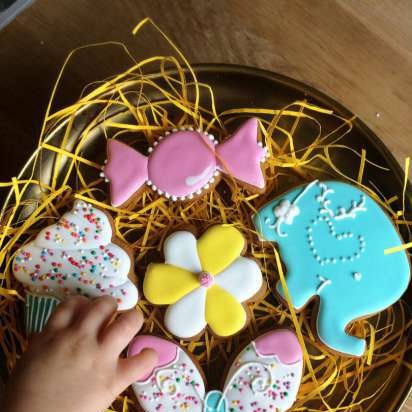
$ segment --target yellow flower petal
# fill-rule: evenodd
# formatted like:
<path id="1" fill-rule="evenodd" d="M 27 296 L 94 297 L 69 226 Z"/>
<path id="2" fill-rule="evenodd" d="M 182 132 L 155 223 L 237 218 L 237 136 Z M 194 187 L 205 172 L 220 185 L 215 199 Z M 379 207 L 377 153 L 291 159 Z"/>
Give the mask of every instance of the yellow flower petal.
<path id="1" fill-rule="evenodd" d="M 201 264 L 203 270 L 213 275 L 218 274 L 231 264 L 237 257 L 239 257 L 244 248 L 245 244 L 243 236 L 239 230 L 232 226 L 226 225 L 216 225 L 208 229 L 201 237 L 197 243 L 198 252 Z"/>
<path id="2" fill-rule="evenodd" d="M 207 291 L 206 304 L 206 313 L 205 311 L 206 320 L 212 330 L 216 335 L 224 337 L 233 335 L 242 329 L 246 322 L 246 313 L 242 305 L 230 294 L 222 288 L 216 285 L 212 285 Z"/>
<path id="3" fill-rule="evenodd" d="M 143 287 L 143 291 L 146 298 L 151 303 L 160 305 L 169 304 L 173 304 L 199 286 L 199 282 L 196 276 L 190 272 L 172 265 L 154 263 L 156 264 L 150 264 L 146 272 Z"/>

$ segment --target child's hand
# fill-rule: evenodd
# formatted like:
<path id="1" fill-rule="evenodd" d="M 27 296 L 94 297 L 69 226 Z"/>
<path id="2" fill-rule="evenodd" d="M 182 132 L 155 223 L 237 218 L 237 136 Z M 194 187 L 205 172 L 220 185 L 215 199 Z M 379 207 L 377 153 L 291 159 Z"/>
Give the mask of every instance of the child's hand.
<path id="1" fill-rule="evenodd" d="M 157 354 L 151 349 L 145 350 L 140 354 L 127 359 L 119 359 L 120 353 L 140 329 L 144 318 L 140 312 L 130 311 L 122 314 L 113 322 L 109 323 L 117 308 L 115 300 L 110 297 L 103 297 L 93 300 L 77 296 L 69 299 L 58 306 L 43 332 L 32 340 L 28 350 L 18 364 L 6 389 L 5 405 L 0 409 L 4 412 L 103 412 L 120 392 L 154 367 L 157 360 Z"/>

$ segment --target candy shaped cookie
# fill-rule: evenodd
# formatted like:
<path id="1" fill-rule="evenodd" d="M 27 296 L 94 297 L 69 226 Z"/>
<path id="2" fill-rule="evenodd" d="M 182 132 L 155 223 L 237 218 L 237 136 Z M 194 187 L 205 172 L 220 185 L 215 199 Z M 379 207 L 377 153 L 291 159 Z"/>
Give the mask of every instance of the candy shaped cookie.
<path id="1" fill-rule="evenodd" d="M 68 295 L 79 294 L 91 297 L 110 295 L 116 299 L 120 310 L 125 310 L 134 307 L 138 299 L 137 289 L 129 278 L 131 271 L 131 258 L 126 250 L 112 241 L 113 234 L 111 222 L 107 214 L 95 207 L 80 200 L 76 200 L 72 209 L 61 217 L 58 222 L 40 231 L 34 240 L 18 250 L 13 262 L 13 273 L 18 280 L 23 283 L 27 293 L 26 306 L 26 325 L 29 332 L 40 331 L 50 315 L 53 309 L 61 299 Z"/>
<path id="2" fill-rule="evenodd" d="M 256 190 L 264 190 L 265 183 L 260 163 L 265 160 L 267 152 L 257 140 L 258 123 L 257 119 L 251 118 L 244 123 L 232 136 L 219 145 L 212 135 L 192 128 L 182 128 L 159 138 L 149 150 L 149 155 L 145 156 L 127 145 L 116 140 L 108 140 L 107 147 L 107 162 L 102 174 L 110 183 L 110 195 L 112 205 L 117 206 L 122 205 L 143 188 L 145 184 L 154 190 L 172 200 L 182 200 L 191 199 L 210 189 L 216 184 L 220 173 L 230 175 L 242 184 Z"/>
<path id="3" fill-rule="evenodd" d="M 399 299 L 406 289 L 410 278 L 410 267 L 407 255 L 404 251 L 391 254 L 384 254 L 386 249 L 402 244 L 402 239 L 383 209 L 365 192 L 352 185 L 336 181 L 314 181 L 309 184 L 293 189 L 278 197 L 262 208 L 253 219 L 258 231 L 263 239 L 277 243 L 286 269 L 286 283 L 293 304 L 296 310 L 302 310 L 308 302 L 314 298 L 319 299 L 319 307 L 316 322 L 316 331 L 321 341 L 334 351 L 347 355 L 360 356 L 365 352 L 365 340 L 351 335 L 346 332 L 348 325 L 355 320 L 373 314 L 386 308 Z M 285 293 L 279 281 L 277 289 L 284 299 Z"/>
<path id="4" fill-rule="evenodd" d="M 214 390 L 205 394 L 205 383 L 200 368 L 182 348 L 172 342 L 154 336 L 139 336 L 129 345 L 129 356 L 136 355 L 146 348 L 154 348 L 158 354 L 158 365 L 139 381 L 132 385 L 139 403 L 144 412 L 160 411 L 225 412 L 255 411 L 282 412 L 287 410 L 294 404 L 299 389 L 303 370 L 302 351 L 295 334 L 288 330 L 275 330 L 262 335 L 248 345 L 236 357 L 227 374 L 222 391 Z"/>
<path id="5" fill-rule="evenodd" d="M 247 323 L 247 314 L 242 303 L 256 299 L 266 289 L 259 266 L 254 260 L 241 256 L 242 252 L 245 248 L 245 240 L 240 231 L 229 225 L 218 225 L 210 227 L 198 240 L 190 231 L 180 231 L 173 233 L 165 240 L 164 247 L 165 263 L 153 263 L 148 266 L 143 285 L 144 295 L 149 302 L 156 305 L 168 305 L 165 316 L 165 326 L 174 335 L 181 338 L 191 338 L 200 334 L 208 324 L 214 334 L 224 337 L 232 335 L 241 330 Z"/>

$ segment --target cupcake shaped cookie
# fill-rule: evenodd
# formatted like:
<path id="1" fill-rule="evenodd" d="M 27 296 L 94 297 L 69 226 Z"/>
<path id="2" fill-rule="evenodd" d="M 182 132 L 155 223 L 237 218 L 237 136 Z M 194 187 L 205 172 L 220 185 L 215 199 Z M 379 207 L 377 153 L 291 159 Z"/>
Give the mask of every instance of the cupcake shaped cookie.
<path id="1" fill-rule="evenodd" d="M 129 253 L 122 247 L 114 242 L 111 220 L 107 214 L 95 207 L 80 200 L 76 200 L 72 209 L 61 217 L 58 222 L 42 230 L 33 241 L 18 250 L 13 263 L 13 271 L 16 278 L 24 285 L 26 292 L 26 328 L 28 333 L 41 331 L 53 310 L 61 300 L 67 296 L 79 294 L 88 297 L 96 297 L 104 295 L 111 295 L 117 300 L 119 310 L 126 310 L 131 308 L 137 303 L 138 297 L 137 289 L 129 277 L 131 273 L 131 259 Z"/>

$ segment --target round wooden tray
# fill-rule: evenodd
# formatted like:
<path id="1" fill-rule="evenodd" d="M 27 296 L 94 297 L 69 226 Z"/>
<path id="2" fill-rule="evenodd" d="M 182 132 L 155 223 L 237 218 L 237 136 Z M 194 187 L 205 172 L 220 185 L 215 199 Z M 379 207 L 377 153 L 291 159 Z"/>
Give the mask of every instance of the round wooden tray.
<path id="1" fill-rule="evenodd" d="M 280 108 L 294 101 L 304 99 L 329 109 L 346 118 L 352 118 L 353 114 L 336 102 L 323 94 L 295 80 L 270 72 L 241 66 L 214 64 L 194 65 L 199 81 L 212 85 L 218 113 L 228 109 L 243 107 Z M 369 159 L 390 170 L 390 171 L 374 168 L 366 168 L 363 182 L 371 181 L 378 185 L 383 194 L 388 197 L 402 193 L 404 173 L 390 152 L 374 133 L 357 118 L 353 123 L 353 130 L 339 142 L 345 145 L 350 146 L 358 151 L 365 148 Z M 380 393 L 379 398 L 367 411 L 388 412 L 399 411 L 409 394 L 412 386 L 412 371 L 404 366 L 386 389 Z M 72 129 L 72 134 L 67 141 L 66 150 L 70 151 L 88 120 L 92 118 L 97 109 L 93 106 L 87 106 L 81 111 Z M 92 137 L 101 134 L 101 128 L 97 127 L 91 132 L 90 147 L 86 147 L 87 157 L 102 165 L 105 156 L 105 147 Z M 47 183 L 51 176 L 49 172 L 56 155 L 51 152 L 42 157 L 42 164 L 36 164 L 34 177 Z M 343 153 L 333 160 L 346 174 L 355 178 L 359 168 L 359 161 L 355 164 L 355 158 Z M 48 142 L 59 146 L 63 135 L 64 123 L 54 128 L 47 137 Z M 405 204 L 406 217 L 412 221 L 412 186 L 408 183 Z M 366 385 L 375 385 L 386 374 L 385 367 L 380 367 L 371 375 Z M 26 177 L 33 169 L 35 154 L 32 155 L 18 177 Z M 412 286 L 409 287 L 403 298 L 408 302 L 412 302 Z M 405 363 L 412 363 L 411 350 L 406 355 Z M 38 196 L 34 188 L 27 196 L 32 198 Z M 111 113 L 110 116 L 122 116 L 122 113 Z M 304 126 L 298 135 L 304 135 Z M 10 193 L 4 205 L 12 198 Z M 405 241 L 410 241 L 405 233 Z M 155 95 L 148 98 L 156 100 Z M 326 124 L 325 128 L 334 126 Z M 333 118 L 327 121 L 333 122 Z M 409 335 L 406 339 L 411 340 Z M 397 205 L 401 209 L 401 204 Z"/>

